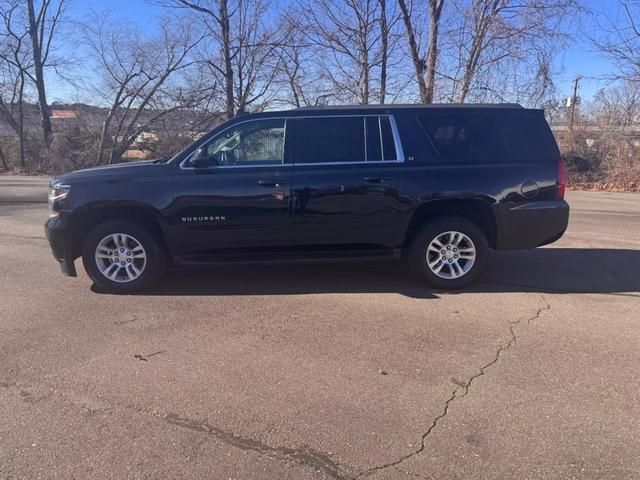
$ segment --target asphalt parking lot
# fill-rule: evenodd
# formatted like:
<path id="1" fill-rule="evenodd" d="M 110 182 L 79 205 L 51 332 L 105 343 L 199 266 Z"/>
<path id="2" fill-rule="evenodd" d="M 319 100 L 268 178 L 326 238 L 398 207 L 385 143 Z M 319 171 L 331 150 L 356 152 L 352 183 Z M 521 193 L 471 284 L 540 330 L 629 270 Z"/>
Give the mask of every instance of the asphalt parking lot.
<path id="1" fill-rule="evenodd" d="M 240 267 L 174 272 L 163 286 L 150 293 L 126 296 L 96 293 L 81 267 L 78 278 L 62 277 L 43 236 L 47 178 L 0 176 L 0 478 L 16 478 L 407 479 L 640 479 L 640 194 L 570 192 L 568 198 L 572 211 L 569 230 L 559 243 L 533 251 L 493 254 L 481 282 L 468 291 L 452 294 L 428 290 L 397 265 L 352 265 Z"/>

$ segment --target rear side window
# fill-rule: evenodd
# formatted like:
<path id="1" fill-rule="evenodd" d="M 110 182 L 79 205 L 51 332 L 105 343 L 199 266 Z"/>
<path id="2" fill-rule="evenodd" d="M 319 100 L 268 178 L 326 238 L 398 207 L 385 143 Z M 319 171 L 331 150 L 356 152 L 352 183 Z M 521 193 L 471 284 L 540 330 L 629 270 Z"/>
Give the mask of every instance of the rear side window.
<path id="1" fill-rule="evenodd" d="M 396 152 L 395 147 L 395 143 L 393 137 L 391 125 L 390 118 L 386 116 L 382 116 L 384 117 L 379 117 L 384 156 L 383 159 L 386 160 L 397 160 Z"/>
<path id="2" fill-rule="evenodd" d="M 366 153 L 367 161 L 395 161 L 397 158 L 390 120 L 388 116 L 365 116 L 366 128 L 366 135 L 367 149 Z"/>
<path id="3" fill-rule="evenodd" d="M 320 117 L 318 118 L 305 118 L 296 120 L 294 144 L 296 163 L 334 163 L 365 162 L 365 145 L 364 122 L 362 117 Z"/>
<path id="4" fill-rule="evenodd" d="M 366 127 L 366 141 L 367 149 L 366 153 L 367 161 L 379 161 L 383 160 L 383 144 L 380 129 L 380 121 L 379 117 L 365 117 Z"/>
<path id="5" fill-rule="evenodd" d="M 397 158 L 391 124 L 389 116 L 354 116 L 352 117 L 331 117 L 301 118 L 295 120 L 294 138 L 295 158 L 295 163 L 345 163 L 383 161 L 395 161 Z"/>
<path id="6" fill-rule="evenodd" d="M 496 114 L 492 113 L 483 115 L 473 114 L 433 114 L 418 115 L 418 120 L 434 152 L 437 159 L 450 163 L 462 164 L 467 163 L 527 163 L 555 159 L 557 148 L 544 118 L 529 114 Z"/>

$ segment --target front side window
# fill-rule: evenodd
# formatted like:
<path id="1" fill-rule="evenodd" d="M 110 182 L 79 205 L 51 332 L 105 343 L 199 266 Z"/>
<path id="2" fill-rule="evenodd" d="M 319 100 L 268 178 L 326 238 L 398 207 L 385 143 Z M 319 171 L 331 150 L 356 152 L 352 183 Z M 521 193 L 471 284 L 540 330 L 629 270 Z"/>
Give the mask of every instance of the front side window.
<path id="1" fill-rule="evenodd" d="M 200 149 L 206 152 L 208 167 L 251 166 L 261 166 L 280 165 L 284 163 L 285 119 L 266 119 L 246 122 L 227 129 L 212 139 Z M 193 162 L 193 157 L 185 163 Z"/>

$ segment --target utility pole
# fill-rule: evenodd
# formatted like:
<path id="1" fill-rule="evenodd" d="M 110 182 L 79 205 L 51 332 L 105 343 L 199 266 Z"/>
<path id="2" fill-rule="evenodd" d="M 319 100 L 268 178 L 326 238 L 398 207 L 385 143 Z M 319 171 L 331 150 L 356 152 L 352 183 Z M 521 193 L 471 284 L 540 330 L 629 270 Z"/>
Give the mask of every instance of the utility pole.
<path id="1" fill-rule="evenodd" d="M 573 135 L 573 131 L 575 116 L 575 108 L 578 101 L 578 97 L 577 95 L 578 91 L 579 83 L 583 77 L 580 75 L 575 78 L 574 83 L 573 94 L 569 101 L 570 112 L 569 127 L 569 145 L 571 149 L 573 149 L 574 143 Z"/>

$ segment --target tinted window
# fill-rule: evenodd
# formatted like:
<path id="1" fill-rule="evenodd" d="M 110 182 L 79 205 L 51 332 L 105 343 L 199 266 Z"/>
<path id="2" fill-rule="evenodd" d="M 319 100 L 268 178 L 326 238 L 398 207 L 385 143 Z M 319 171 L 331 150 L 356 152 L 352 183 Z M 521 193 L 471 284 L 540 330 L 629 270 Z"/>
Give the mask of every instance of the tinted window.
<path id="1" fill-rule="evenodd" d="M 323 118 L 305 118 L 296 120 L 294 145 L 296 161 L 298 163 L 356 162 L 363 162 L 365 158 L 365 141 L 364 137 L 365 123 L 362 117 L 325 117 Z"/>
<path id="2" fill-rule="evenodd" d="M 542 117 L 538 118 L 532 115 L 510 114 L 492 114 L 480 115 L 468 114 L 440 114 L 419 115 L 418 119 L 438 158 L 453 163 L 483 162 L 488 163 L 532 162 L 540 160 L 552 160 L 555 156 L 555 148 L 547 126 Z"/>
<path id="3" fill-rule="evenodd" d="M 530 114 L 522 117 L 520 121 L 520 125 L 524 134 L 528 152 L 531 159 L 537 160 L 543 159 L 556 161 L 560 154 L 553 134 L 541 111 L 539 115 Z"/>
<path id="4" fill-rule="evenodd" d="M 217 135 L 205 145 L 210 166 L 257 166 L 282 164 L 284 157 L 285 119 L 266 119 L 246 122 L 230 128 Z"/>
<path id="5" fill-rule="evenodd" d="M 397 160 L 395 145 L 392 132 L 391 123 L 389 117 L 380 117 L 381 136 L 382 138 L 384 160 Z"/>
<path id="6" fill-rule="evenodd" d="M 366 125 L 366 146 L 367 144 L 366 155 L 367 161 L 379 161 L 383 160 L 382 145 L 382 140 L 380 128 L 380 121 L 379 117 L 365 117 Z"/>
<path id="7" fill-rule="evenodd" d="M 393 161 L 397 158 L 390 120 L 388 116 L 371 116 L 366 118 L 367 161 L 375 161 L 388 160 Z"/>

